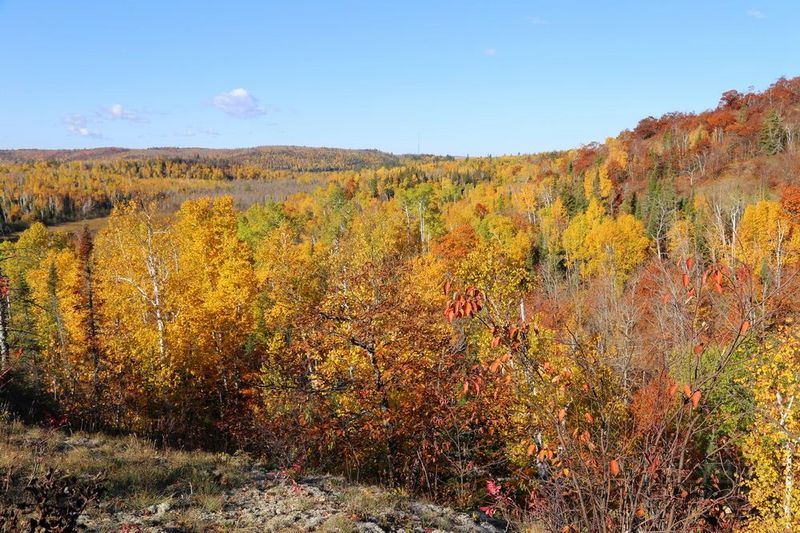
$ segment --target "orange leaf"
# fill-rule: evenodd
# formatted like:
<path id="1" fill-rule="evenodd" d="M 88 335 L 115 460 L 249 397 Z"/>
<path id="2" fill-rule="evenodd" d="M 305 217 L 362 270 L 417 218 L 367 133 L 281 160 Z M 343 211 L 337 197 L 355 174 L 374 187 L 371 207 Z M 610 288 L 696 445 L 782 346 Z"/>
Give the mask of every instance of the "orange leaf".
<path id="1" fill-rule="evenodd" d="M 678 388 L 678 384 L 677 383 L 673 383 L 667 388 L 667 393 L 669 397 L 673 397 L 676 393 Z"/>
<path id="2" fill-rule="evenodd" d="M 547 456 L 547 450 L 543 449 L 541 450 L 540 450 L 537 456 L 537 458 L 539 461 L 543 461 Z"/>
<path id="3" fill-rule="evenodd" d="M 535 443 L 531 443 L 527 450 L 527 456 L 529 457 L 533 455 L 536 449 L 536 445 Z"/>
<path id="4" fill-rule="evenodd" d="M 691 395 L 690 400 L 693 408 L 697 407 L 701 398 L 701 392 L 702 391 L 698 390 Z"/>
<path id="5" fill-rule="evenodd" d="M 465 381 L 463 387 L 463 393 L 466 394 L 468 393 L 469 389 L 469 382 Z"/>
<path id="6" fill-rule="evenodd" d="M 445 295 L 448 295 L 450 291 L 451 286 L 451 282 L 450 280 L 446 280 L 443 286 L 443 291 Z"/>
<path id="7" fill-rule="evenodd" d="M 585 412 L 584 416 L 585 420 L 589 423 L 593 423 L 593 417 L 590 412 Z"/>
<path id="8" fill-rule="evenodd" d="M 750 322 L 746 320 L 741 324 L 739 334 L 741 335 L 745 335 L 746 333 L 750 328 Z"/>
<path id="9" fill-rule="evenodd" d="M 693 352 L 696 354 L 698 354 L 702 352 L 703 350 L 703 345 L 702 343 L 697 345 L 693 348 Z"/>
<path id="10" fill-rule="evenodd" d="M 686 266 L 688 270 L 692 270 L 693 267 L 695 262 L 694 260 L 695 259 L 691 257 L 686 260 Z"/>
<path id="11" fill-rule="evenodd" d="M 684 386 L 683 391 L 687 398 L 691 396 L 692 393 L 690 388 L 688 384 L 684 384 Z"/>
<path id="12" fill-rule="evenodd" d="M 566 409 L 562 408 L 561 408 L 558 413 L 558 418 L 559 422 L 561 422 L 565 419 L 566 415 Z"/>
<path id="13" fill-rule="evenodd" d="M 660 456 L 656 456 L 656 457 L 650 464 L 648 468 L 648 471 L 651 476 L 654 476 L 656 471 L 660 465 L 661 464 L 661 460 Z"/>
<path id="14" fill-rule="evenodd" d="M 617 476 L 620 472 L 620 467 L 618 461 L 614 459 L 610 461 L 610 466 L 609 464 L 611 475 L 613 476 Z"/>
<path id="15" fill-rule="evenodd" d="M 683 274 L 682 281 L 684 287 L 688 287 L 690 280 L 690 279 L 688 274 Z"/>
<path id="16" fill-rule="evenodd" d="M 491 347 L 497 347 L 500 343 L 500 337 L 496 336 L 494 338 L 493 336 L 491 343 Z"/>

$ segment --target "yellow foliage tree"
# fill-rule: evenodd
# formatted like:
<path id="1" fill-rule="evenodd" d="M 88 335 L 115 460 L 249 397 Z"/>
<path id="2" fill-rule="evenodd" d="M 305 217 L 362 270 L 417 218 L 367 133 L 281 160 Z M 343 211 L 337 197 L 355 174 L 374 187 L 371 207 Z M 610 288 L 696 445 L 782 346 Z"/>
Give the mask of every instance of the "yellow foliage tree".
<path id="1" fill-rule="evenodd" d="M 748 499 L 759 515 L 749 523 L 749 530 L 754 532 L 775 531 L 797 531 L 800 527 L 800 484 L 796 483 L 800 471 L 800 330 L 796 329 L 784 332 L 781 338 L 764 345 L 752 365 L 746 380 L 756 405 L 754 425 L 755 430 L 748 433 L 741 448 L 753 471 L 753 476 L 746 482 L 749 488 Z"/>
<path id="2" fill-rule="evenodd" d="M 753 267 L 756 272 L 761 274 L 766 266 L 780 277 L 780 271 L 787 265 L 796 264 L 800 256 L 800 234 L 791 218 L 784 212 L 779 202 L 763 200 L 755 204 L 748 205 L 745 210 L 737 234 L 736 259 Z"/>
<path id="3" fill-rule="evenodd" d="M 105 229 L 98 236 L 96 243 L 98 295 L 105 304 L 101 319 L 104 324 L 103 342 L 105 350 L 119 373 L 126 369 L 143 378 L 142 386 L 151 386 L 160 389 L 167 387 L 171 379 L 169 330 L 176 314 L 170 291 L 170 282 L 176 269 L 176 260 L 172 232 L 166 219 L 158 213 L 155 204 L 141 206 L 126 204 L 114 210 Z"/>
<path id="4" fill-rule="evenodd" d="M 85 377 L 81 371 L 83 360 L 85 341 L 81 333 L 81 321 L 79 299 L 76 289 L 79 284 L 80 276 L 77 262 L 74 252 L 70 249 L 51 249 L 38 266 L 27 272 L 27 278 L 34 304 L 31 310 L 42 347 L 43 364 L 47 367 L 48 383 L 51 392 L 56 398 L 73 393 L 77 382 Z"/>
<path id="5" fill-rule="evenodd" d="M 170 281 L 175 312 L 172 339 L 172 363 L 182 370 L 183 377 L 208 386 L 219 385 L 240 362 L 247 336 L 252 329 L 255 282 L 249 248 L 236 235 L 237 219 L 231 196 L 213 200 L 208 198 L 185 202 L 177 214 L 174 230 L 176 251 L 175 272 Z"/>
<path id="6" fill-rule="evenodd" d="M 592 198 L 586 212 L 580 214 L 573 218 L 563 235 L 563 241 L 569 264 L 579 268 L 582 275 L 589 277 L 600 272 L 611 272 L 618 283 L 622 284 L 645 259 L 650 243 L 646 235 L 643 223 L 632 215 L 624 214 L 615 219 L 604 214 L 598 200 Z"/>

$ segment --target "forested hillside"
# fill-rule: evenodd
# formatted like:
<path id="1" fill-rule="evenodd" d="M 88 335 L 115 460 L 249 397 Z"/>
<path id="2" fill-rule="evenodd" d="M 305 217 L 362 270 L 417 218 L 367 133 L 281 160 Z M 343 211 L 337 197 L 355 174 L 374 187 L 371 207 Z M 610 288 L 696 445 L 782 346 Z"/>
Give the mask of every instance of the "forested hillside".
<path id="1" fill-rule="evenodd" d="M 0 243 L 0 365 L 12 375 L 6 400 L 31 419 L 46 411 L 51 420 L 75 428 L 137 433 L 170 445 L 249 451 L 280 467 L 315 469 L 391 485 L 510 521 L 516 527 L 533 523 L 548 531 L 787 531 L 800 529 L 800 332 L 795 323 L 800 297 L 800 78 L 779 80 L 762 93 L 726 92 L 713 111 L 650 118 L 604 142 L 561 152 L 490 158 L 400 158 L 376 152 L 259 149 L 233 152 L 107 151 L 97 154 L 10 154 L 0 164 L 0 222 L 31 224 L 15 242 Z M 177 188 L 211 180 L 248 182 L 313 180 L 314 189 L 238 210 L 233 197 L 196 195 L 173 212 L 158 205 Z M 113 208 L 106 227 L 95 235 L 50 233 L 41 223 L 100 211 Z"/>

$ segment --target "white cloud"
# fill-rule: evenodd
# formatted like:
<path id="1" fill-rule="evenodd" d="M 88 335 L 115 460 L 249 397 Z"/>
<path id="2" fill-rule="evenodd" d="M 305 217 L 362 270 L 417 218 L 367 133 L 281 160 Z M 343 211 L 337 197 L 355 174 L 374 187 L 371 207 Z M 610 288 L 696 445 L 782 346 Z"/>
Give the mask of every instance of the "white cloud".
<path id="1" fill-rule="evenodd" d="M 495 56 L 497 51 L 496 50 L 495 48 L 487 48 L 483 50 L 483 55 L 489 57 Z"/>
<path id="2" fill-rule="evenodd" d="M 238 118 L 253 118 L 265 114 L 266 112 L 265 108 L 258 103 L 258 99 L 243 88 L 236 88 L 236 89 L 216 95 L 213 99 L 212 104 L 218 109 L 231 116 Z"/>
<path id="3" fill-rule="evenodd" d="M 753 18 L 762 19 L 766 18 L 765 14 L 759 10 L 755 9 L 749 9 L 746 13 L 749 17 Z"/>
<path id="4" fill-rule="evenodd" d="M 541 17 L 537 16 L 527 16 L 526 18 L 531 24 L 538 25 L 545 25 L 549 24 L 549 21 Z"/>
<path id="5" fill-rule="evenodd" d="M 143 121 L 145 119 L 140 114 L 126 109 L 120 104 L 116 103 L 103 110 L 102 115 L 105 118 L 113 120 L 125 120 L 139 122 Z"/>
<path id="6" fill-rule="evenodd" d="M 83 137 L 91 137 L 98 138 L 102 136 L 97 132 L 89 129 L 86 117 L 80 114 L 73 114 L 64 118 L 63 121 L 66 126 L 68 131 L 75 135 Z"/>

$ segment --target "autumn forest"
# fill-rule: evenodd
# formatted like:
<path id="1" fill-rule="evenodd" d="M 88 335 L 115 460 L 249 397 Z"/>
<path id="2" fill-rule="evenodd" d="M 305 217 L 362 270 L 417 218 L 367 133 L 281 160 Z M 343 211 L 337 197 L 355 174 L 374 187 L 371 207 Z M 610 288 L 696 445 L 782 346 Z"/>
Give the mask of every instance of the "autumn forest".
<path id="1" fill-rule="evenodd" d="M 727 91 L 711 111 L 648 117 L 612 138 L 566 151 L 499 157 L 394 155 L 372 150 L 266 147 L 237 150 L 176 149 L 0 150 L 0 356 L 3 401 L 27 423 L 145 438 L 163 447 L 251 453 L 276 468 L 324 472 L 391 487 L 502 521 L 511 528 L 553 532 L 672 531 L 800 531 L 800 177 L 800 78 L 781 79 L 762 92 Z"/>

